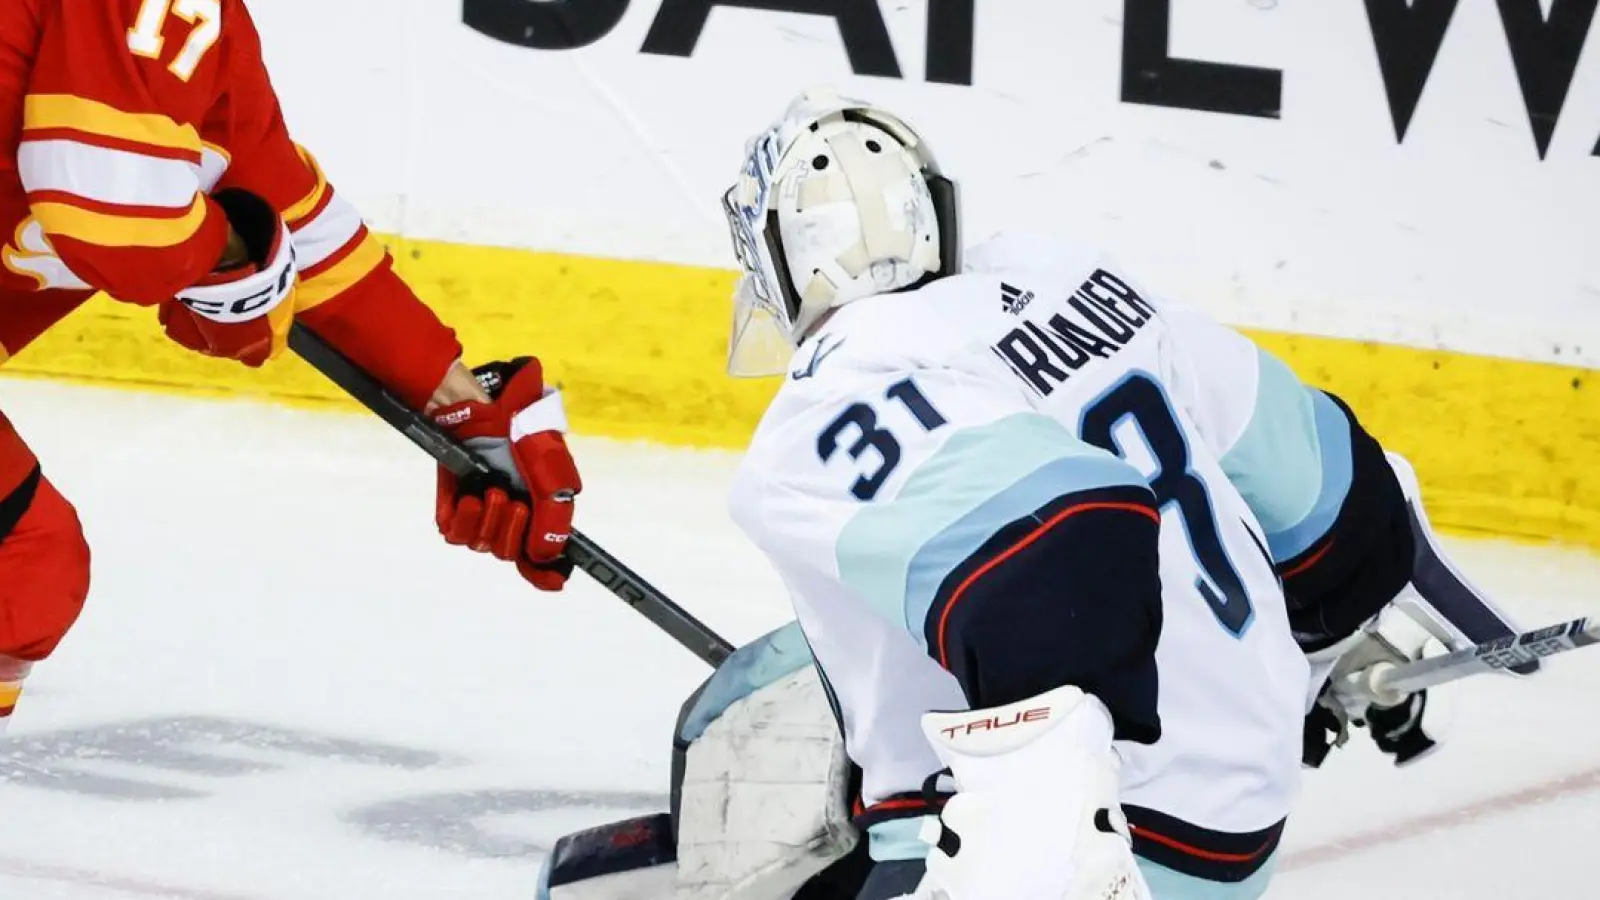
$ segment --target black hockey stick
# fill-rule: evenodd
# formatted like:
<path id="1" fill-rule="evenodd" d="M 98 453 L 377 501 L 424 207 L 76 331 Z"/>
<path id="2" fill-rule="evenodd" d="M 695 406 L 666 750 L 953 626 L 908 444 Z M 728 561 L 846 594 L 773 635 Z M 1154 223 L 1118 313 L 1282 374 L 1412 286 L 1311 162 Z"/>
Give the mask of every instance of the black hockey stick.
<path id="1" fill-rule="evenodd" d="M 504 482 L 504 477 L 422 414 L 408 406 L 365 371 L 301 323 L 292 326 L 288 344 L 296 354 L 434 458 L 443 467 L 460 477 L 481 476 L 491 482 Z M 734 651 L 734 647 L 594 542 L 574 528 L 565 555 L 582 570 L 700 658 L 715 668 Z"/>

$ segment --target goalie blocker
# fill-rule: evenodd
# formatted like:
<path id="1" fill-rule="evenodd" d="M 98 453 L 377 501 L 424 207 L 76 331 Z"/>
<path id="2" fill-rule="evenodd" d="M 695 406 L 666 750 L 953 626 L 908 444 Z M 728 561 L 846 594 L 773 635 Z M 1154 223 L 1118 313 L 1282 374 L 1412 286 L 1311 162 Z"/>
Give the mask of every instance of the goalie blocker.
<path id="1" fill-rule="evenodd" d="M 861 832 L 851 816 L 859 782 L 858 771 L 849 760 L 828 693 L 798 626 L 791 623 L 739 649 L 684 703 L 674 740 L 671 811 L 604 825 L 561 838 L 545 862 L 536 896 L 540 900 L 854 900 L 870 866 Z"/>

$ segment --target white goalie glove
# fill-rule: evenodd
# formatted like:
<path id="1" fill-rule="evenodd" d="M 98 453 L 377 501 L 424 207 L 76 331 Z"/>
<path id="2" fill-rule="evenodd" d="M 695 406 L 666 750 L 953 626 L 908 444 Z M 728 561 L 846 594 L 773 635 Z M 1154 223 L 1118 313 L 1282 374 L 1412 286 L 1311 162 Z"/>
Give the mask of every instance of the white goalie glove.
<path id="1" fill-rule="evenodd" d="M 1376 676 L 1386 668 L 1445 653 L 1449 649 L 1393 605 L 1366 628 L 1335 646 L 1308 656 L 1314 672 L 1326 674 L 1316 682 L 1323 685 L 1307 722 L 1306 763 L 1318 767 L 1331 749 L 1347 743 L 1351 727 L 1368 727 L 1376 746 L 1402 767 L 1424 757 L 1437 748 L 1444 717 L 1440 713 L 1440 691 L 1396 692 L 1380 688 Z"/>
<path id="2" fill-rule="evenodd" d="M 1520 629 L 1452 564 L 1443 551 L 1424 510 L 1417 476 L 1405 458 L 1390 452 L 1386 455 L 1408 503 L 1415 553 L 1411 581 L 1381 612 L 1354 634 L 1332 646 L 1307 656 L 1313 668 L 1313 696 L 1306 724 L 1304 762 L 1310 767 L 1319 767 L 1331 750 L 1347 742 L 1351 727 L 1367 727 L 1379 749 L 1403 766 L 1425 757 L 1437 748 L 1447 716 L 1441 707 L 1450 690 L 1437 688 L 1408 694 L 1383 689 L 1377 677 L 1384 669 L 1443 654 L 1494 638 L 1515 635 Z M 1530 674 L 1538 664 L 1511 667 L 1518 674 Z"/>
<path id="3" fill-rule="evenodd" d="M 926 860 L 926 876 L 906 900 L 1150 900 L 1151 895 L 1136 864 L 1118 793 L 1119 759 L 1112 745 L 1112 720 L 1100 701 L 1070 686 L 1003 707 L 925 716 L 924 733 L 954 777 L 957 789 L 938 819 L 929 819 L 921 838 L 933 848 Z"/>

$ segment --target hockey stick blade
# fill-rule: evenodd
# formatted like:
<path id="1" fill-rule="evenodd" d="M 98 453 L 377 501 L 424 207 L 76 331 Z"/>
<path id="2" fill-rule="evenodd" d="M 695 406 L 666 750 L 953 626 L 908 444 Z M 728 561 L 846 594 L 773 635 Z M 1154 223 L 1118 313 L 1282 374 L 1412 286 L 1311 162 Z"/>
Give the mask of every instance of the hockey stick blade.
<path id="1" fill-rule="evenodd" d="M 436 425 L 431 419 L 412 409 L 369 374 L 305 326 L 295 322 L 289 337 L 289 347 L 319 372 L 430 455 L 439 465 L 461 477 L 480 476 L 492 482 L 504 482 L 503 476 Z M 716 667 L 734 652 L 734 647 L 593 541 L 574 528 L 565 553 L 572 563 L 712 667 Z"/>
<path id="2" fill-rule="evenodd" d="M 1485 672 L 1506 671 L 1546 657 L 1600 643 L 1600 622 L 1591 623 L 1588 618 L 1579 618 L 1513 636 L 1499 638 L 1435 657 L 1391 667 L 1377 668 L 1370 677 L 1369 683 L 1374 692 L 1412 693 L 1431 687 Z"/>

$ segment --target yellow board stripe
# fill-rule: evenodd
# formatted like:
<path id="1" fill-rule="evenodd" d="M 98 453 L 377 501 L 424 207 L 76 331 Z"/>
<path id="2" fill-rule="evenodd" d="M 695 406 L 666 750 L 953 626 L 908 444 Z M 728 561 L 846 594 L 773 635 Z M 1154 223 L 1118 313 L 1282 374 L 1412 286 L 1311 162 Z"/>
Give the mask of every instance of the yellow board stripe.
<path id="1" fill-rule="evenodd" d="M 734 274 L 728 271 L 387 238 L 400 274 L 457 330 L 473 363 L 531 353 L 543 358 L 549 378 L 562 386 L 575 432 L 690 446 L 741 449 L 779 381 L 729 379 L 723 369 Z M 1255 332 L 1251 335 L 1285 359 L 1301 376 L 1344 397 L 1378 438 L 1416 464 L 1432 519 L 1444 529 L 1600 546 L 1600 373 L 1585 369 L 1338 339 Z M 244 395 L 360 411 L 314 370 L 288 357 L 259 371 L 186 353 L 165 341 L 152 318 L 105 300 L 94 300 L 9 364 L 4 371 L 211 395 Z"/>
<path id="2" fill-rule="evenodd" d="M 208 212 L 204 196 L 198 195 L 183 216 L 166 218 L 127 216 L 93 211 L 69 204 L 50 202 L 33 204 L 32 211 L 49 234 L 69 238 L 102 247 L 119 248 L 135 247 L 162 248 L 178 245 L 194 236 L 201 227 Z"/>
<path id="3" fill-rule="evenodd" d="M 370 235 L 365 235 L 358 246 L 339 262 L 310 278 L 302 280 L 296 290 L 296 310 L 303 311 L 310 309 L 338 295 L 372 272 L 384 262 L 386 252 L 382 244 Z"/>
<path id="4" fill-rule="evenodd" d="M 137 114 L 124 112 L 106 104 L 71 95 L 34 94 L 26 97 L 24 105 L 24 130 L 70 129 L 152 146 L 199 153 L 202 149 L 202 143 L 197 130 L 191 125 L 178 123 L 169 117 L 157 114 Z"/>

